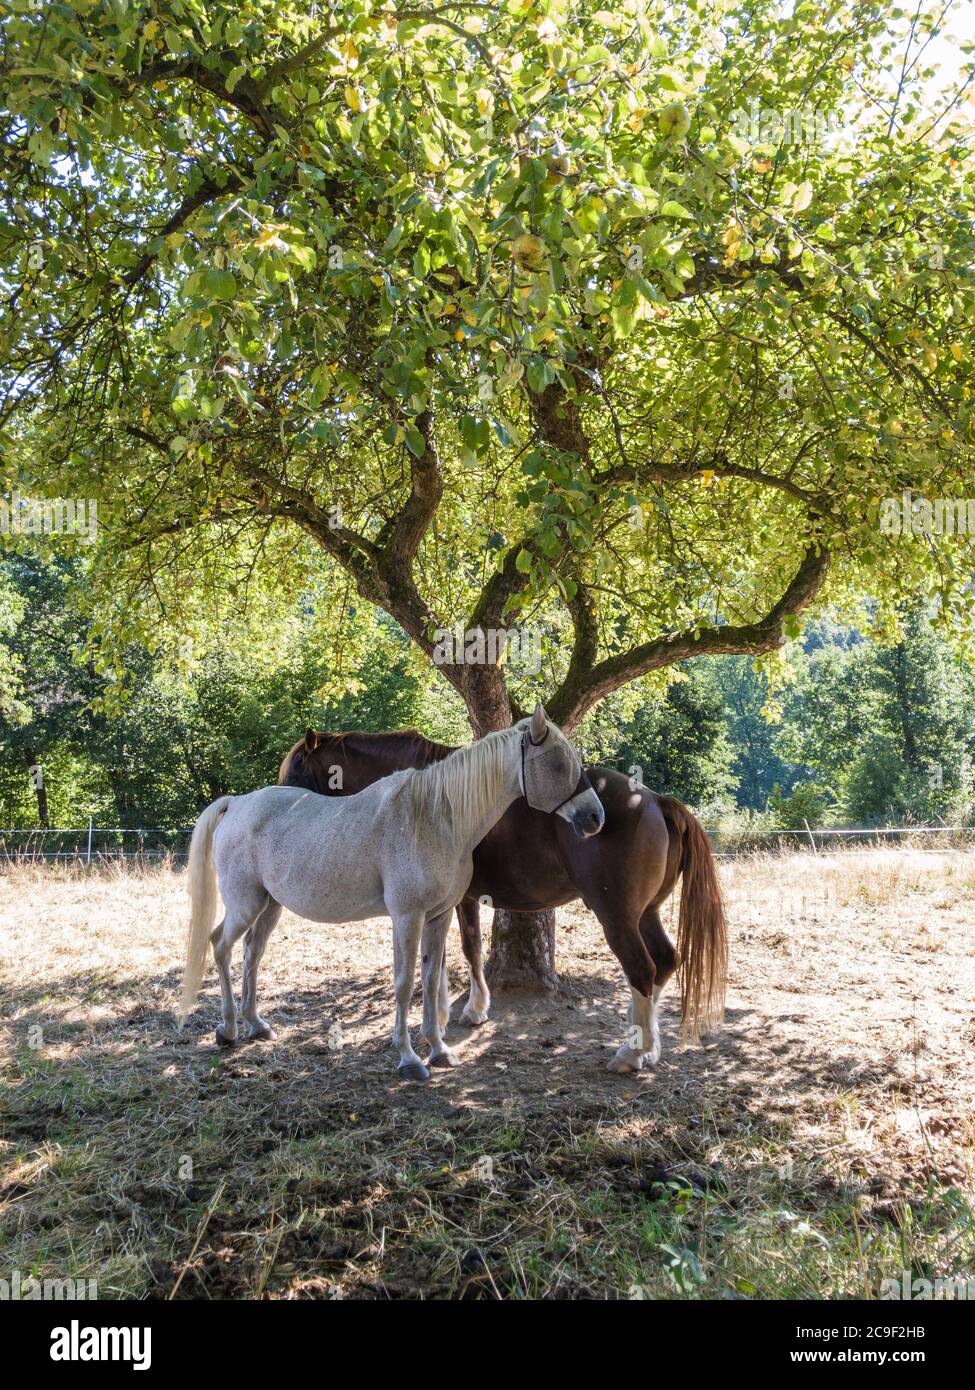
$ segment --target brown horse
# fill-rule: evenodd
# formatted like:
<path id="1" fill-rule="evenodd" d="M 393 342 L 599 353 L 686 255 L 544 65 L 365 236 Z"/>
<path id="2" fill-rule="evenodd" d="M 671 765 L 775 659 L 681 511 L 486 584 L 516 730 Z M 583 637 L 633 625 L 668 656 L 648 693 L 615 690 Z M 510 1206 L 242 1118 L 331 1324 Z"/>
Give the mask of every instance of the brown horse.
<path id="1" fill-rule="evenodd" d="M 457 911 L 472 984 L 462 1019 L 471 1025 L 485 1022 L 491 997 L 483 974 L 479 903 L 486 900 L 491 907 L 528 912 L 553 908 L 579 898 L 599 919 L 609 946 L 619 960 L 631 988 L 630 1029 L 609 1067 L 616 1071 L 639 1071 L 645 1058 L 655 1064 L 661 1051 L 656 1007 L 665 982 L 678 968 L 684 1030 L 697 1035 L 722 1015 L 727 953 L 725 918 L 713 856 L 706 833 L 688 808 L 674 798 L 655 794 L 612 769 L 598 766 L 586 768 L 605 810 L 605 824 L 600 834 L 582 839 L 562 818 L 534 810 L 520 797 L 474 851 L 474 876 Z M 411 730 L 394 733 L 319 733 L 310 729 L 283 759 L 278 782 L 329 795 L 349 795 L 396 771 L 440 761 L 455 750 Z M 676 951 L 662 924 L 658 910 L 683 874 Z"/>

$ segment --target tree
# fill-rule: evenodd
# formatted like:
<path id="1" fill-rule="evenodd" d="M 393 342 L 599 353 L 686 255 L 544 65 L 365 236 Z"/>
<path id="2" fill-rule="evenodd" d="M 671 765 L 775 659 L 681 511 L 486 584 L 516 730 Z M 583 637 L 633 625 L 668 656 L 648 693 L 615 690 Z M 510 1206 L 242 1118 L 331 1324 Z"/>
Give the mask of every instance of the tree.
<path id="1" fill-rule="evenodd" d="M 4 800 L 12 805 L 34 800 L 38 826 L 48 827 L 51 819 L 49 802 L 50 750 L 65 737 L 98 688 L 88 672 L 70 657 L 77 635 L 66 603 L 73 579 L 70 561 L 49 563 L 29 554 L 6 557 L 0 567 L 0 586 L 9 596 L 11 619 L 0 635 L 0 668 L 17 673 L 16 691 L 0 711 L 0 748 L 2 752 Z"/>
<path id="2" fill-rule="evenodd" d="M 111 683 L 85 658 L 86 627 L 74 603 L 87 578 L 84 560 L 23 553 L 0 560 L 0 587 L 7 617 L 0 631 L 0 669 L 11 673 L 11 696 L 0 714 L 0 813 L 14 825 L 83 825 L 90 814 L 99 826 L 182 828 L 212 799 L 276 781 L 283 752 L 305 726 L 385 728 L 417 722 L 422 700 L 421 683 L 406 662 L 406 639 L 388 619 L 375 622 L 362 612 L 328 628 L 310 611 L 291 628 L 284 646 L 257 660 L 252 643 L 237 630 L 212 634 L 206 651 L 186 654 L 182 666 L 131 643 L 125 657 L 130 683 L 129 697 L 116 708 L 107 698 Z M 350 647 L 356 675 L 342 670 L 336 653 Z"/>
<path id="3" fill-rule="evenodd" d="M 505 726 L 538 692 L 569 731 L 606 695 L 644 674 L 701 653 L 762 655 L 796 634 L 830 571 L 832 596 L 869 588 L 888 606 L 911 588 L 938 595 L 946 622 L 970 628 L 965 547 L 942 537 L 883 535 L 877 508 L 904 489 L 962 496 L 971 454 L 972 149 L 962 103 L 972 70 L 940 97 L 925 53 L 936 17 L 852 4 L 625 0 L 617 12 L 559 0 L 374 8 L 370 0 L 332 6 L 171 0 L 160 4 L 26 7 L 4 19 L 2 279 L 8 308 L 1 350 L 8 485 L 98 498 L 103 527 L 92 599 L 102 666 L 122 679 L 127 639 L 157 640 L 162 621 L 187 630 L 262 592 L 278 610 L 300 601 L 315 551 L 326 553 L 362 598 L 390 613 L 464 701 L 474 734 Z M 533 624 L 547 637 L 541 672 L 441 652 L 437 634 L 458 621 L 466 633 Z"/>
<path id="4" fill-rule="evenodd" d="M 827 643 L 813 649 L 785 701 L 786 716 L 778 743 L 781 754 L 812 769 L 839 793 L 842 815 L 854 824 L 898 823 L 969 816 L 972 800 L 972 763 L 975 756 L 975 675 L 970 666 L 957 662 L 944 642 L 939 639 L 923 609 L 917 606 L 905 616 L 901 637 L 880 646 L 864 641 Z"/>
<path id="5" fill-rule="evenodd" d="M 22 699 L 22 688 L 23 667 L 20 655 L 13 650 L 9 639 L 13 636 L 22 620 L 26 604 L 9 577 L 0 566 L 0 719 L 12 725 L 21 723 L 28 714 Z"/>
<path id="6" fill-rule="evenodd" d="M 660 698 L 647 698 L 612 730 L 601 729 L 600 762 L 607 758 L 616 767 L 663 794 L 674 795 L 698 808 L 730 800 L 737 781 L 731 769 L 735 751 L 729 739 L 727 713 L 720 693 L 714 689 L 701 662 L 689 664 L 685 679 L 671 681 Z"/>
<path id="7" fill-rule="evenodd" d="M 753 810 L 764 810 L 773 786 L 791 780 L 791 770 L 781 756 L 778 747 L 778 725 L 773 720 L 768 683 L 762 673 L 753 669 L 755 664 L 743 658 L 706 659 L 708 684 L 723 702 L 728 738 L 733 754 L 732 770 L 736 779 L 738 805 Z"/>

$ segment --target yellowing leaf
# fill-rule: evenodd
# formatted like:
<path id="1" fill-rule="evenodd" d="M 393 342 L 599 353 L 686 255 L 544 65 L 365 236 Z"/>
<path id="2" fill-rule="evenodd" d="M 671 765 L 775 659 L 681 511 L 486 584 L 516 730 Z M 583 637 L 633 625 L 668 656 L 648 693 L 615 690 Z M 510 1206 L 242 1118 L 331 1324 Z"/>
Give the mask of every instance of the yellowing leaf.
<path id="1" fill-rule="evenodd" d="M 255 246 L 259 249 L 266 249 L 270 247 L 283 245 L 279 234 L 283 227 L 271 224 L 263 225 L 261 232 L 255 240 Z"/>
<path id="2" fill-rule="evenodd" d="M 345 89 L 344 96 L 346 104 L 353 112 L 359 113 L 363 110 L 361 98 L 356 88 L 348 85 Z"/>
<path id="3" fill-rule="evenodd" d="M 811 182 L 807 180 L 798 186 L 792 200 L 792 208 L 793 212 L 800 212 L 805 210 L 811 205 L 814 190 Z"/>

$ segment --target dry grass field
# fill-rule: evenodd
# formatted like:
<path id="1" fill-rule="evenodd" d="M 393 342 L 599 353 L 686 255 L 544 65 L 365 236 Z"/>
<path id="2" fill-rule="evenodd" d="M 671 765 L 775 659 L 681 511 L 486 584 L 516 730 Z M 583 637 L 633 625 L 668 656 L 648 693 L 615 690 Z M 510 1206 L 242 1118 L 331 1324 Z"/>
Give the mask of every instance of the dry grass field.
<path id="1" fill-rule="evenodd" d="M 420 1087 L 399 1081 L 391 1046 L 391 948 L 388 923 L 322 928 L 285 915 L 265 957 L 260 998 L 279 1040 L 222 1052 L 213 1045 L 217 989 L 211 972 L 199 1010 L 180 1035 L 171 1020 L 187 918 L 183 875 L 169 868 L 78 870 L 18 867 L 0 878 L 0 1276 L 96 1278 L 100 1297 L 393 1298 L 870 1297 L 904 1269 L 920 1276 L 975 1275 L 975 1019 L 975 853 L 902 849 L 759 857 L 722 863 L 732 933 L 727 1025 L 703 1046 L 681 1045 L 672 996 L 664 996 L 664 1056 L 655 1071 L 626 1079 L 604 1069 L 620 1036 L 628 992 L 595 920 L 577 904 L 559 912 L 562 997 L 498 999 L 491 1021 L 474 1033 L 453 1022 L 448 1035 L 463 1064 Z M 466 980 L 456 931 L 451 931 L 450 968 L 455 1019 Z"/>

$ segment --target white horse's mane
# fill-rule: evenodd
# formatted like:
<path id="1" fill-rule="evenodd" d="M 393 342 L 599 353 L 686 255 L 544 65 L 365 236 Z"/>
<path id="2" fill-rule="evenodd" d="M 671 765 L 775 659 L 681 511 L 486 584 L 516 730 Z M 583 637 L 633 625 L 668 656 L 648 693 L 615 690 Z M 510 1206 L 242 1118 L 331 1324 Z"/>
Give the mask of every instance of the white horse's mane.
<path id="1" fill-rule="evenodd" d="M 505 755 L 513 737 L 521 737 L 520 729 L 510 728 L 491 733 L 456 751 L 443 760 L 416 771 L 409 784 L 414 827 L 419 825 L 423 817 L 434 819 L 449 818 L 455 825 L 468 826 L 480 824 L 500 799 L 504 780 Z"/>

